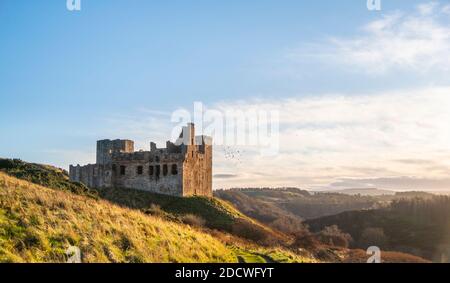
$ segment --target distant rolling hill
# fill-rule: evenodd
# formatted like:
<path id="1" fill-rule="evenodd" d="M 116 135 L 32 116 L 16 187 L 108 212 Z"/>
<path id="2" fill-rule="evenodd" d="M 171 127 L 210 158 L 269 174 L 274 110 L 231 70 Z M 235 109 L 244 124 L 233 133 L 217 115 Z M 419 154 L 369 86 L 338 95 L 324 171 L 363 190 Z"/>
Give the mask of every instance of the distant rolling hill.
<path id="1" fill-rule="evenodd" d="M 349 195 L 353 195 L 372 196 L 393 195 L 395 195 L 395 191 L 381 189 L 373 188 L 352 188 L 348 189 L 336 190 L 331 190 L 319 191 L 322 193 L 337 193 Z"/>
<path id="2" fill-rule="evenodd" d="M 450 229 L 450 223 L 446 220 L 450 213 L 445 211 L 432 217 L 429 211 L 424 211 L 423 215 L 419 214 L 413 210 L 400 214 L 392 210 L 393 205 L 412 202 L 424 202 L 430 205 L 430 210 L 437 209 L 438 205 L 431 201 L 437 197 L 432 194 L 423 192 L 398 192 L 389 195 L 385 194 L 370 196 L 335 193 L 313 193 L 295 188 L 244 188 L 242 189 L 220 190 L 215 192 L 216 196 L 230 202 L 244 213 L 276 229 L 289 233 L 305 230 L 305 225 L 316 235 L 326 228 L 336 225 L 345 233 L 349 233 L 353 239 L 350 243 L 350 248 L 358 248 L 367 249 L 371 244 L 378 245 L 385 250 L 391 250 L 413 254 L 437 261 L 443 251 L 450 247 L 442 236 L 450 234 L 446 229 Z M 444 219 L 442 224 L 438 225 L 434 224 L 438 218 Z M 353 256 L 359 253 L 354 251 Z"/>
<path id="3" fill-rule="evenodd" d="M 287 224 L 298 226 L 298 221 L 315 218 L 328 215 L 333 215 L 345 211 L 375 208 L 379 205 L 380 200 L 370 196 L 356 196 L 333 193 L 311 193 L 305 190 L 294 188 L 245 188 L 241 189 L 219 190 L 214 192 L 215 196 L 228 201 L 244 213 L 254 218 L 267 224 L 281 225 L 281 218 Z M 288 226 L 286 230 L 291 230 Z"/>
<path id="4" fill-rule="evenodd" d="M 332 225 L 336 225 L 342 230 L 352 236 L 353 240 L 350 247 L 357 248 L 366 248 L 370 245 L 378 246 L 384 250 L 392 250 L 404 252 L 417 255 L 438 262 L 450 262 L 450 197 L 446 196 L 428 196 L 424 198 L 399 199 L 392 202 L 390 206 L 380 209 L 360 211 L 348 211 L 335 215 L 322 217 L 305 221 L 312 231 L 319 231 L 328 226 Z"/>
<path id="5" fill-rule="evenodd" d="M 260 221 L 283 231 L 289 232 L 299 228 L 303 220 L 311 219 L 338 214 L 347 211 L 375 209 L 388 206 L 392 201 L 401 199 L 422 198 L 429 198 L 434 196 L 433 194 L 424 192 L 399 192 L 385 193 L 391 191 L 377 190 L 367 190 L 367 194 L 373 193 L 373 195 L 360 194 L 361 189 L 350 190 L 346 193 L 333 192 L 311 192 L 295 188 L 237 188 L 226 190 L 218 190 L 214 192 L 215 197 L 228 201 L 245 214 Z"/>

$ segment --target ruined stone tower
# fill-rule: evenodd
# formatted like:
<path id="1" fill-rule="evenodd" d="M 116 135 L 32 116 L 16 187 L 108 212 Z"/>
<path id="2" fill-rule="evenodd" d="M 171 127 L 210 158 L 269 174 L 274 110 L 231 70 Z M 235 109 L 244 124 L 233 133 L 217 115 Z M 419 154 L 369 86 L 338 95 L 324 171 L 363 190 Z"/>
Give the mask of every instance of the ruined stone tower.
<path id="1" fill-rule="evenodd" d="M 71 180 L 83 183 L 89 187 L 98 188 L 107 188 L 111 187 L 135 189 L 176 196 L 212 196 L 212 145 L 211 138 L 206 136 L 195 136 L 195 125 L 191 123 L 184 127 L 176 143 L 167 141 L 166 148 L 158 149 L 155 143 L 150 142 L 150 151 L 134 151 L 134 142 L 130 140 L 101 140 L 97 142 L 97 149 L 96 164 L 70 166 L 69 174 Z"/>

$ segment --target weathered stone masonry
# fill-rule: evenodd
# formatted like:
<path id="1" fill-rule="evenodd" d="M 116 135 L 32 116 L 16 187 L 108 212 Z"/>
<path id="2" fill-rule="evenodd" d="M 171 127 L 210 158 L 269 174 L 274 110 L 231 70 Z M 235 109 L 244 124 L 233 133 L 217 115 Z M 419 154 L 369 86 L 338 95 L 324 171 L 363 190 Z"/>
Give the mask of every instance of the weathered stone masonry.
<path id="1" fill-rule="evenodd" d="M 70 166 L 69 174 L 71 180 L 83 183 L 89 187 L 98 188 L 107 188 L 114 187 L 135 189 L 176 196 L 212 196 L 212 147 L 211 138 L 206 136 L 195 136 L 195 128 L 193 124 L 188 124 L 183 130 L 178 140 L 174 143 L 167 141 L 165 149 L 158 149 L 155 143 L 150 143 L 150 151 L 134 151 L 134 142 L 130 140 L 102 140 L 97 142 L 97 153 L 96 164 Z"/>

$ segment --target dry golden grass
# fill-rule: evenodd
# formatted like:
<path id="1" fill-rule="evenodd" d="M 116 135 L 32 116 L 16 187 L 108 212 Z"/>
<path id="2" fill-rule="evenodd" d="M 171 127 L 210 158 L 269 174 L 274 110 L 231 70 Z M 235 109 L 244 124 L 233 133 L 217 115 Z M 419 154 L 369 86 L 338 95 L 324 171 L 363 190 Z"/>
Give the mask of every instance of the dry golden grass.
<path id="1" fill-rule="evenodd" d="M 82 255 L 82 262 L 150 262 L 236 262 L 244 260 L 248 262 L 315 262 L 314 259 L 299 255 L 282 248 L 267 248 L 229 234 L 200 227 L 193 227 L 159 217 L 145 214 L 138 210 L 127 208 L 109 202 L 67 192 L 48 188 L 15 178 L 0 172 L 0 262 L 63 262 L 67 260 L 66 250 L 72 245 L 80 248 Z"/>
<path id="2" fill-rule="evenodd" d="M 238 210 L 229 202 L 228 201 L 217 198 L 215 198 L 215 201 L 225 208 L 228 211 L 237 216 L 236 218 L 255 226 L 259 229 L 263 231 L 273 239 L 271 240 L 280 241 L 292 241 L 292 239 L 287 235 L 280 231 L 274 229 L 260 222 L 253 218 L 251 218 L 245 215 Z"/>
<path id="3" fill-rule="evenodd" d="M 66 262 L 65 250 L 73 244 L 81 249 L 83 262 L 236 262 L 237 259 L 233 251 L 212 236 L 185 225 L 166 221 L 160 218 L 146 215 L 138 211 L 117 206 L 105 201 L 93 199 L 35 185 L 0 173 L 0 262 Z"/>
<path id="4" fill-rule="evenodd" d="M 178 218 L 182 220 L 188 215 L 200 217 L 204 220 L 204 226 L 212 229 L 216 229 L 255 241 L 261 244 L 270 245 L 277 242 L 284 243 L 291 240 L 288 236 L 256 221 L 248 217 L 237 210 L 230 204 L 217 198 L 195 197 L 180 198 L 131 189 L 119 188 L 109 188 L 105 189 L 97 189 L 101 198 L 120 205 L 135 209 L 139 209 L 150 214 L 160 214 L 164 212 L 168 218 Z M 156 206 L 160 209 L 155 210 Z"/>

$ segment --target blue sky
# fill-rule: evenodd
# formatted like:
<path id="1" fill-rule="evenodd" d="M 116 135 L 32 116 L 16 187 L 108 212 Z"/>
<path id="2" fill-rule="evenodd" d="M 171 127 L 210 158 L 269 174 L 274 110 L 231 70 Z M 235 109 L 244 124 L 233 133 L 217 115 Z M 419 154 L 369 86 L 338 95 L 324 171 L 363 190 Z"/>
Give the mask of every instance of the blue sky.
<path id="1" fill-rule="evenodd" d="M 194 101 L 200 101 L 212 107 L 233 107 L 238 100 L 249 106 L 256 99 L 283 111 L 282 105 L 297 105 L 304 109 L 310 100 L 319 99 L 319 103 L 336 103 L 336 97 L 350 99 L 352 103 L 376 105 L 386 103 L 383 99 L 390 92 L 417 100 L 410 110 L 432 100 L 436 103 L 429 107 L 439 107 L 447 102 L 445 95 L 450 78 L 448 71 L 449 16 L 446 1 L 383 0 L 381 11 L 368 11 L 365 0 L 331 1 L 284 1 L 252 0 L 212 1 L 82 0 L 82 11 L 67 11 L 65 0 L 30 1 L 20 0 L 0 0 L 0 156 L 52 164 L 67 168 L 70 163 L 94 162 L 95 140 L 105 138 L 132 138 L 144 147 L 151 139 L 162 143 L 171 129 L 168 113 L 180 107 L 190 109 Z M 319 149 L 310 148 L 320 142 L 309 140 L 313 135 L 338 140 L 334 135 L 339 130 L 338 136 L 368 137 L 371 133 L 359 133 L 355 126 L 345 133 L 338 114 L 332 119 L 323 122 L 332 126 L 333 133 L 318 130 L 324 128 L 314 125 L 305 128 L 303 120 L 285 119 L 295 123 L 282 127 L 282 142 L 278 158 L 280 174 L 275 178 L 266 172 L 263 165 L 268 160 L 249 152 L 241 158 L 244 164 L 253 164 L 252 170 L 241 168 L 218 152 L 214 172 L 227 178 L 217 179 L 215 187 L 224 187 L 254 184 L 278 186 L 289 185 L 312 187 L 349 186 L 378 186 L 377 180 L 393 180 L 392 185 L 379 185 L 396 189 L 405 189 L 404 180 L 427 180 L 440 183 L 434 188 L 441 189 L 450 184 L 441 174 L 422 173 L 431 165 L 444 172 L 450 165 L 444 157 L 437 165 L 434 156 L 450 156 L 445 136 L 442 143 L 405 136 L 412 148 L 425 147 L 423 152 L 410 151 L 398 142 L 401 133 L 383 132 L 392 143 L 382 148 L 356 139 L 355 147 L 364 147 L 366 152 L 376 152 L 376 157 L 355 155 L 359 151 L 343 152 L 337 157 L 334 147 L 345 146 L 348 142 L 329 144 Z M 393 117 L 381 107 L 368 110 L 378 118 L 367 122 L 378 130 L 395 122 Z M 410 118 L 402 129 L 424 118 L 435 126 L 438 118 L 416 109 L 404 115 Z M 291 148 L 284 142 L 293 130 L 308 136 L 291 142 L 297 146 Z M 320 108 L 306 108 L 305 113 L 328 116 L 331 111 Z M 397 165 L 391 164 L 392 159 L 418 161 Z M 402 149 L 394 159 L 385 157 L 398 147 Z M 419 95 L 431 92 L 437 96 L 426 100 Z M 348 164 L 356 164 L 359 170 L 348 170 Z M 296 167 L 293 171 L 285 170 L 283 164 Z M 358 116 L 348 118 L 351 123 L 358 123 Z M 400 103 L 391 113 L 404 109 Z"/>

